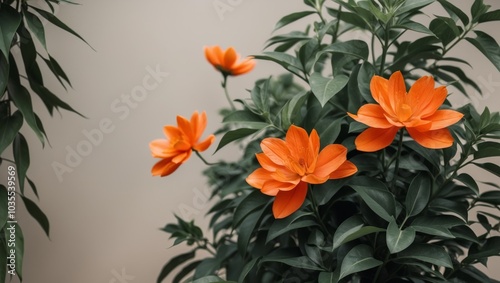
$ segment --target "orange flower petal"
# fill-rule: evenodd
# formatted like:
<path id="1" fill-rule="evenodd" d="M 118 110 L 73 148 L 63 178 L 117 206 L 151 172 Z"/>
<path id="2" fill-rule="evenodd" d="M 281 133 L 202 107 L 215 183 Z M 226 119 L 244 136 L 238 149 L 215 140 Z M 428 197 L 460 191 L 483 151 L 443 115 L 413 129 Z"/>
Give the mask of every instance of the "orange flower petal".
<path id="1" fill-rule="evenodd" d="M 183 134 L 185 136 L 186 136 L 189 142 L 189 143 L 193 144 L 195 142 L 194 138 L 193 129 L 191 126 L 191 125 L 190 121 L 183 117 L 179 115 L 177 117 L 177 121 L 178 127 Z"/>
<path id="2" fill-rule="evenodd" d="M 373 97 L 379 104 L 389 116 L 394 117 L 396 116 L 393 109 L 392 109 L 389 95 L 388 90 L 389 81 L 382 77 L 378 76 L 374 76 L 370 82 L 370 90 Z"/>
<path id="3" fill-rule="evenodd" d="M 306 197 L 307 193 L 307 183 L 301 182 L 292 190 L 288 191 L 279 191 L 275 198 L 272 209 L 274 217 L 278 219 L 284 218 L 290 215 L 299 209 L 302 205 Z"/>
<path id="4" fill-rule="evenodd" d="M 250 185 L 255 188 L 261 189 L 263 187 L 264 183 L 272 179 L 269 172 L 263 168 L 259 168 L 254 171 L 246 178 L 246 182 Z"/>
<path id="5" fill-rule="evenodd" d="M 405 107 L 401 107 L 405 104 L 406 98 L 406 87 L 404 79 L 402 74 L 399 70 L 390 76 L 388 83 L 388 97 L 389 101 L 384 103 L 380 103 L 381 107 L 389 114 L 394 117 L 390 111 L 391 109 L 396 116 L 401 116 L 401 110 L 410 110 Z M 401 122 L 407 119 L 400 119 Z M 406 114 L 407 111 L 402 111 Z"/>
<path id="6" fill-rule="evenodd" d="M 280 182 L 293 183 L 295 186 L 300 180 L 300 175 L 296 173 L 298 172 L 291 171 L 285 167 L 280 167 L 282 168 L 277 168 L 275 172 L 270 173 L 273 179 Z"/>
<path id="7" fill-rule="evenodd" d="M 386 118 L 384 109 L 380 105 L 374 104 L 365 104 L 359 108 L 357 115 L 354 115 L 350 113 L 347 113 L 349 116 L 358 122 L 362 123 L 371 127 L 378 128 L 389 128 L 394 126 L 388 121 L 391 119 Z"/>
<path id="8" fill-rule="evenodd" d="M 233 67 L 231 71 L 231 75 L 235 76 L 239 75 L 244 74 L 251 71 L 255 66 L 255 62 L 253 58 L 248 58 L 246 59 L 240 63 L 234 66 Z"/>
<path id="9" fill-rule="evenodd" d="M 407 128 L 408 132 L 413 139 L 418 143 L 424 147 L 434 149 L 440 149 L 450 147 L 453 143 L 453 138 L 447 128 L 430 131 L 421 132 L 413 128 Z"/>
<path id="10" fill-rule="evenodd" d="M 169 159 L 162 159 L 154 165 L 151 171 L 152 175 L 155 176 L 159 176 L 163 177 L 169 175 L 175 171 L 182 163 L 174 163 Z"/>
<path id="11" fill-rule="evenodd" d="M 339 179 L 351 176 L 355 174 L 358 170 L 356 166 L 351 162 L 347 160 L 335 170 L 335 171 L 330 174 L 330 179 Z"/>
<path id="12" fill-rule="evenodd" d="M 279 166 L 280 168 L 281 166 L 276 165 L 272 160 L 263 153 L 259 153 L 255 155 L 259 163 L 262 167 L 263 168 L 270 172 L 275 172 Z"/>
<path id="13" fill-rule="evenodd" d="M 167 140 L 163 139 L 158 139 L 151 141 L 149 144 L 150 149 L 153 156 L 154 157 L 164 158 L 165 157 L 171 156 L 170 144 Z M 170 155 L 168 154 L 166 153 L 170 153 Z"/>
<path id="14" fill-rule="evenodd" d="M 408 103 L 411 107 L 415 113 L 419 113 L 419 115 L 427 108 L 429 104 L 434 98 L 432 94 L 434 93 L 434 87 L 435 83 L 433 77 L 429 76 L 425 76 L 418 79 L 411 87 L 408 93 L 407 98 Z"/>
<path id="15" fill-rule="evenodd" d="M 266 182 L 265 182 L 261 190 L 262 193 L 267 195 L 274 196 L 279 192 L 282 191 L 289 191 L 294 189 L 298 183 L 281 182 L 279 181 L 274 180 L 270 180 Z"/>
<path id="16" fill-rule="evenodd" d="M 316 169 L 313 174 L 320 178 L 324 178 L 328 179 L 328 176 L 334 171 L 343 163 L 346 161 L 347 149 L 345 146 L 338 144 L 330 144 L 325 147 L 319 154 L 317 162 Z"/>
<path id="17" fill-rule="evenodd" d="M 446 110 L 437 110 L 433 115 L 426 117 L 426 120 L 430 120 L 432 122 L 431 125 L 430 130 L 435 130 L 444 128 L 456 123 L 457 122 L 463 117 L 463 114 L 459 112 L 453 110 L 449 110 L 445 109 Z"/>
<path id="18" fill-rule="evenodd" d="M 206 60 L 215 67 L 219 66 L 221 65 L 220 56 L 221 51 L 219 46 L 215 46 L 211 47 L 206 47 L 204 48 Z"/>
<path id="19" fill-rule="evenodd" d="M 394 128 L 385 129 L 369 128 L 362 132 L 355 140 L 355 144 L 357 149 L 361 151 L 370 152 L 377 151 L 386 147 L 390 145 L 394 139 L 399 129 L 398 127 L 392 127 Z"/>
<path id="20" fill-rule="evenodd" d="M 193 146 L 193 150 L 194 149 L 199 152 L 202 152 L 209 148 L 210 146 L 215 140 L 215 136 L 212 134 L 211 134 L 204 140 L 200 142 Z"/>
<path id="21" fill-rule="evenodd" d="M 223 68 L 230 72 L 231 71 L 233 66 L 237 60 L 238 59 L 238 55 L 234 49 L 235 48 L 230 47 L 225 51 L 224 56 L 224 61 Z"/>
<path id="22" fill-rule="evenodd" d="M 204 112 L 203 111 L 200 115 L 196 110 L 192 115 L 190 121 L 191 128 L 193 133 L 193 141 L 196 142 L 198 141 L 206 127 L 207 123 L 206 113 Z"/>
<path id="23" fill-rule="evenodd" d="M 189 151 L 182 152 L 177 155 L 170 160 L 174 163 L 183 163 L 191 156 L 192 150 L 187 150 Z"/>
<path id="24" fill-rule="evenodd" d="M 168 125 L 163 127 L 163 131 L 166 137 L 170 140 L 176 140 L 181 139 L 182 133 L 179 129 L 178 127 Z"/>
<path id="25" fill-rule="evenodd" d="M 314 174 L 309 174 L 301 178 L 301 181 L 312 184 L 321 184 L 325 182 L 329 179 L 329 176 L 323 177 L 325 176 L 318 176 L 313 173 Z"/>
<path id="26" fill-rule="evenodd" d="M 305 129 L 298 127 L 292 124 L 287 131 L 285 139 L 286 145 L 289 150 L 290 154 L 297 163 L 301 158 L 305 160 L 309 146 L 309 137 Z"/>
<path id="27" fill-rule="evenodd" d="M 280 139 L 276 138 L 265 138 L 261 143 L 261 147 L 263 151 L 271 161 L 278 165 L 284 165 L 286 164 L 285 160 L 290 156 L 290 152 L 284 141 Z"/>

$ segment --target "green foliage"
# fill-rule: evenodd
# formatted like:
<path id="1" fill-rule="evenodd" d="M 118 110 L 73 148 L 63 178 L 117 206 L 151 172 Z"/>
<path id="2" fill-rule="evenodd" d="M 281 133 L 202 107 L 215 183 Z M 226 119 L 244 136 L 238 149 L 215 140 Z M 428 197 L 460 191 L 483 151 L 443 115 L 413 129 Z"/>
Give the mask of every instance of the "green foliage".
<path id="1" fill-rule="evenodd" d="M 500 170 L 497 160 L 500 155 L 500 114 L 486 109 L 480 114 L 469 103 L 457 110 L 465 115 L 462 120 L 449 128 L 455 141 L 451 147 L 436 150 L 423 147 L 403 132 L 400 140 L 377 152 L 360 152 L 353 141 L 366 126 L 347 117 L 346 112 L 354 113 L 365 104 L 375 102 L 370 89 L 370 81 L 374 75 L 386 77 L 401 70 L 409 85 L 425 74 L 434 77 L 438 83 L 456 89 L 466 97 L 468 87 L 480 92 L 479 86 L 468 74 L 469 62 L 450 56 L 450 50 L 469 42 L 500 71 L 499 49 L 496 39 L 476 28 L 500 20 L 499 10 L 493 11 L 480 0 L 471 1 L 470 11 L 462 11 L 450 1 L 438 0 L 323 1 L 319 0 L 304 0 L 306 9 L 282 17 L 275 26 L 275 31 L 307 19 L 312 21 L 305 29 L 271 36 L 266 51 L 253 58 L 274 62 L 286 70 L 286 75 L 258 80 L 246 100 L 238 100 L 240 109 L 224 113 L 222 135 L 217 150 L 236 142 L 242 150 L 242 157 L 236 162 L 221 162 L 205 170 L 215 203 L 209 212 L 212 235 L 207 236 L 193 223 L 177 217 L 178 224 L 168 224 L 164 230 L 174 238 L 174 244 L 185 243 L 193 248 L 190 252 L 173 257 L 165 266 L 158 279 L 159 283 L 176 268 L 181 269 L 173 282 L 263 282 L 495 282 L 475 266 L 487 264 L 489 258 L 500 255 L 500 237 L 494 235 L 500 230 L 500 193 L 498 183 L 486 183 L 464 171 L 465 167 L 476 166 L 499 178 Z M 275 219 L 272 212 L 273 198 L 248 185 L 244 179 L 260 166 L 254 155 L 261 152 L 260 143 L 264 138 L 273 137 L 283 139 L 290 125 L 297 125 L 310 132 L 314 129 L 318 132 L 322 148 L 334 143 L 344 145 L 348 150 L 348 159 L 358 167 L 356 176 L 309 185 L 307 198 L 300 209 L 283 219 Z M 428 15 L 430 21 L 420 22 L 425 6 L 444 8 L 443 15 Z M 363 35 L 354 40 L 349 36 L 354 30 Z M 208 257 L 195 257 L 195 252 L 203 252 Z M 453 107 L 446 101 L 446 108 Z"/>
<path id="2" fill-rule="evenodd" d="M 47 138 L 42 121 L 37 114 L 32 102 L 34 96 L 40 98 L 52 116 L 54 109 L 58 110 L 61 108 L 81 115 L 45 86 L 39 63 L 44 61 L 50 71 L 65 89 L 71 85 L 69 78 L 56 60 L 49 54 L 45 34 L 45 22 L 52 24 L 77 37 L 84 41 L 82 37 L 58 19 L 54 14 L 54 6 L 62 2 L 76 4 L 69 1 L 59 0 L 44 0 L 45 8 L 38 5 L 33 7 L 28 1 L 16 0 L 0 0 L 0 163 L 4 162 L 9 167 L 15 165 L 9 172 L 14 172 L 14 180 L 5 181 L 5 184 L 0 184 L 0 232 L 0 282 L 6 282 L 9 272 L 6 259 L 11 253 L 12 248 L 5 239 L 10 234 L 6 229 L 10 224 L 4 221 L 4 210 L 11 199 L 11 193 L 15 189 L 17 201 L 22 199 L 28 212 L 41 226 L 48 237 L 50 230 L 49 220 L 37 204 L 26 195 L 25 188 L 29 186 L 38 199 L 38 191 L 34 183 L 27 177 L 30 164 L 29 145 L 20 130 L 25 122 L 44 146 Z M 15 244 L 16 268 L 15 272 L 22 281 L 22 268 L 24 248 L 24 243 L 21 227 L 16 224 Z M 5 159 L 6 149 L 12 148 L 14 160 Z M 9 199 L 3 192 L 9 187 Z M 39 44 L 35 43 L 35 37 Z"/>

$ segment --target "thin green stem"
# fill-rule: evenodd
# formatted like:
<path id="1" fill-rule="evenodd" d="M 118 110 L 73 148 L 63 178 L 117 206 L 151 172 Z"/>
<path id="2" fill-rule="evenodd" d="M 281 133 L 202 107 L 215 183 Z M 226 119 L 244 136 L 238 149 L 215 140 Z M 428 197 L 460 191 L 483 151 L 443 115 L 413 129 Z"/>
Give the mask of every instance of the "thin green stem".
<path id="1" fill-rule="evenodd" d="M 325 235 L 328 235 L 329 233 L 329 232 L 322 220 L 322 217 L 320 216 L 318 206 L 312 192 L 310 185 L 308 188 L 308 192 L 307 192 L 311 201 L 313 207 L 313 211 Z"/>
<path id="2" fill-rule="evenodd" d="M 223 87 L 226 98 L 228 101 L 232 110 L 235 111 L 236 109 L 233 102 L 232 101 L 229 95 L 227 88 L 227 79 L 228 75 L 224 74 L 223 73 L 223 78 L 222 87 Z"/>
<path id="3" fill-rule="evenodd" d="M 398 149 L 396 155 L 396 161 L 393 178 L 391 182 L 391 188 L 394 190 L 396 183 L 399 169 L 401 152 L 402 152 L 403 140 L 404 132 L 404 128 L 402 128 L 399 130 L 399 134 Z"/>
<path id="4" fill-rule="evenodd" d="M 202 156 L 197 150 L 193 150 L 196 154 L 205 164 L 209 166 L 216 165 L 218 164 L 216 163 L 211 163 L 205 160 L 203 156 L 202 158 Z"/>
<path id="5" fill-rule="evenodd" d="M 385 31 L 384 41 L 382 45 L 382 51 L 381 62 L 379 68 L 379 75 L 382 76 L 385 68 L 385 64 L 388 51 L 389 47 L 388 41 L 389 41 L 388 35 L 388 31 L 386 28 Z"/>

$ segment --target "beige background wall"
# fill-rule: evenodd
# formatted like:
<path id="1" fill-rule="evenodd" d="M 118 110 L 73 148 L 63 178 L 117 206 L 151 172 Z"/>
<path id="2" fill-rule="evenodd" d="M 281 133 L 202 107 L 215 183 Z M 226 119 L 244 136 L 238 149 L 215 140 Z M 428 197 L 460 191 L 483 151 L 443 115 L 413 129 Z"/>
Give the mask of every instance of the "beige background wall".
<path id="1" fill-rule="evenodd" d="M 73 89 L 66 93 L 59 89 L 62 97 L 89 119 L 84 119 L 66 112 L 50 120 L 38 104 L 52 146 L 42 149 L 30 132 L 25 130 L 31 142 L 31 167 L 28 174 L 36 182 L 41 194 L 40 205 L 51 220 L 51 240 L 47 239 L 37 224 L 27 217 L 21 218 L 26 240 L 25 283 L 73 283 L 154 282 L 162 266 L 168 259 L 181 251 L 181 247 L 167 249 L 171 244 L 166 234 L 157 229 L 174 220 L 173 213 L 181 214 L 181 207 L 193 207 L 193 215 L 186 215 L 204 221 L 203 212 L 209 207 L 203 194 L 207 188 L 201 175 L 204 165 L 194 157 L 169 178 L 152 178 L 149 171 L 155 161 L 150 155 L 148 144 L 152 139 L 162 138 L 162 125 L 175 123 L 175 114 L 190 116 L 193 110 L 206 110 L 209 120 L 207 133 L 215 130 L 221 122 L 216 110 L 227 105 L 220 86 L 220 77 L 204 59 L 202 47 L 208 45 L 234 46 L 242 54 L 255 54 L 261 51 L 277 20 L 284 15 L 304 8 L 301 0 L 192 0 L 176 1 L 86 0 L 80 6 L 62 5 L 56 15 L 82 35 L 96 51 L 62 31 L 47 26 L 48 46 L 53 56 L 58 59 L 73 82 Z M 473 94 L 478 107 L 488 106 L 499 111 L 500 74 L 467 43 L 463 43 L 456 51 L 455 56 L 471 59 L 474 63 L 473 76 L 485 92 L 485 98 Z M 269 63 L 260 62 L 251 74 L 229 80 L 229 87 L 234 97 L 243 97 L 256 79 L 281 72 L 279 68 Z M 204 155 L 210 160 L 233 157 L 237 151 L 226 150 L 212 157 L 213 147 Z M 500 40 L 500 31 L 491 24 L 489 30 Z M 65 172 L 57 174 L 53 166 L 67 166 Z M 75 157 L 71 152 L 79 149 L 84 156 Z M 499 8 L 498 0 L 485 1 Z M 498 270 L 500 266 L 497 261 L 491 268 Z M 456 96 L 455 101 L 462 103 L 462 96 Z M 126 281 L 120 281 L 120 275 L 126 275 Z M 157 72 L 156 80 L 150 72 Z"/>

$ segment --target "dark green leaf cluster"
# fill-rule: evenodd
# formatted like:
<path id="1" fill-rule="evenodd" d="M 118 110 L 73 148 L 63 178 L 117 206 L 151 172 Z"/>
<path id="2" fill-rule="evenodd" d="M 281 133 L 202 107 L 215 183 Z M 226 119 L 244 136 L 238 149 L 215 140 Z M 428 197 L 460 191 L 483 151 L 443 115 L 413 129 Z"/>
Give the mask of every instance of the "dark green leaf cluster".
<path id="1" fill-rule="evenodd" d="M 76 4 L 65 0 L 45 0 L 47 10 L 40 7 L 32 6 L 28 1 L 20 0 L 0 0 L 0 161 L 15 165 L 17 174 L 16 184 L 20 190 L 16 192 L 23 201 L 28 212 L 42 227 L 45 233 L 49 236 L 49 221 L 38 205 L 25 195 L 26 181 L 37 198 L 38 192 L 33 181 L 26 176 L 30 163 L 30 159 L 28 143 L 20 130 L 24 123 L 28 125 L 43 145 L 48 140 L 42 121 L 35 111 L 32 98 L 37 97 L 43 102 L 49 113 L 53 116 L 54 110 L 63 109 L 81 115 L 45 86 L 40 64 L 45 65 L 64 88 L 71 85 L 69 78 L 60 65 L 48 52 L 43 21 L 46 21 L 83 40 L 78 34 L 57 18 L 54 14 L 56 5 L 62 2 Z M 5 239 L 8 235 L 6 223 L 1 214 L 0 225 L 0 282 L 5 282 L 6 278 L 7 254 L 10 249 Z M 16 272 L 22 280 L 22 266 L 23 240 L 22 234 L 17 238 L 16 251 L 20 253 L 16 258 Z M 0 184 L 0 194 L 1 210 L 7 209 L 7 184 Z M 12 149 L 14 160 L 5 159 L 5 151 L 10 145 Z M 21 228 L 17 227 L 16 232 L 21 233 Z"/>
<path id="2" fill-rule="evenodd" d="M 459 44 L 471 43 L 500 70 L 499 46 L 491 36 L 476 29 L 483 23 L 500 20 L 500 14 L 479 0 L 473 2 L 469 12 L 464 12 L 448 0 L 405 0 L 339 1 L 304 0 L 306 10 L 283 16 L 276 25 L 276 31 L 302 19 L 314 19 L 305 30 L 273 36 L 267 46 L 275 49 L 253 56 L 257 59 L 275 62 L 287 71 L 287 75 L 258 81 L 250 92 L 250 100 L 239 100 L 242 110 L 224 112 L 222 137 L 217 150 L 238 140 L 243 155 L 237 163 L 220 162 L 205 171 L 216 202 L 209 212 L 212 235 L 199 238 L 195 229 L 182 220 L 165 230 L 178 242 L 192 240 L 187 244 L 200 243 L 189 253 L 175 257 L 167 264 L 158 280 L 160 282 L 177 267 L 183 266 L 173 282 L 181 282 L 185 277 L 206 282 L 252 282 L 471 282 L 496 282 L 477 268 L 478 264 L 486 265 L 489 258 L 500 255 L 500 237 L 496 236 L 500 226 L 500 193 L 498 184 L 482 182 L 462 169 L 468 166 L 476 166 L 500 178 L 500 168 L 492 159 L 500 158 L 500 113 L 491 113 L 487 107 L 480 115 L 470 104 L 458 109 L 465 117 L 450 128 L 456 142 L 451 147 L 443 149 L 428 149 L 415 142 L 403 131 L 391 145 L 377 152 L 356 151 L 355 137 L 367 127 L 348 118 L 346 112 L 356 113 L 361 106 L 374 101 L 370 89 L 371 78 L 375 75 L 386 77 L 400 70 L 409 84 L 424 75 L 431 75 L 441 84 L 454 87 L 467 96 L 466 85 L 481 91 L 464 69 L 470 66 L 465 60 L 449 56 L 449 51 Z M 359 169 L 355 176 L 309 186 L 307 199 L 300 209 L 284 219 L 275 219 L 271 211 L 273 198 L 248 185 L 244 179 L 259 166 L 254 154 L 262 151 L 259 145 L 263 138 L 272 137 L 282 138 L 291 124 L 318 132 L 322 148 L 333 143 L 341 144 L 348 148 L 348 158 Z M 434 16 L 425 24 L 418 20 L 428 4 L 442 7 L 447 14 Z M 204 247 L 211 254 L 202 260 L 195 259 L 194 252 Z M 356 32 L 362 35 L 357 39 L 348 36 Z M 300 81 L 299 86 L 291 80 L 292 76 Z"/>

